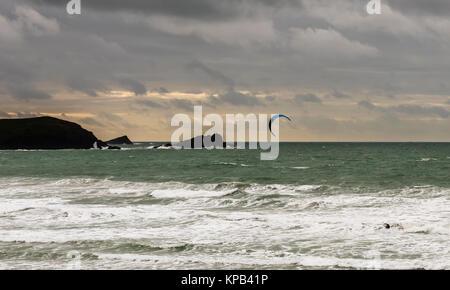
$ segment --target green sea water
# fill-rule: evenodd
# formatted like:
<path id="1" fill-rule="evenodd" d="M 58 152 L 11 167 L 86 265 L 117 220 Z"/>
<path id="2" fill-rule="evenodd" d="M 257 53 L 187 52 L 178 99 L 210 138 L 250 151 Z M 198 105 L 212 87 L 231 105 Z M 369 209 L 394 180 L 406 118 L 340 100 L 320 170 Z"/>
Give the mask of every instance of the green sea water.
<path id="1" fill-rule="evenodd" d="M 259 157 L 260 151 L 254 150 L 126 150 L 119 151 L 75 150 L 40 151 L 1 151 L 0 176 L 61 178 L 74 177 L 109 178 L 115 180 L 150 182 L 159 182 L 176 181 L 197 184 L 227 182 L 295 184 L 322 184 L 340 186 L 351 188 L 379 188 L 384 189 L 415 185 L 433 185 L 446 187 L 450 185 L 449 171 L 450 167 L 450 143 L 282 143 L 279 158 L 273 161 L 261 161 Z M 138 144 L 125 149 L 145 149 L 147 144 L 140 148 Z"/>
<path id="2" fill-rule="evenodd" d="M 119 150 L 0 151 L 0 268 L 130 268 L 135 269 L 222 268 L 226 269 L 381 268 L 450 268 L 450 143 L 281 143 L 278 160 L 261 162 L 259 150 L 163 150 L 151 149 L 155 143 L 142 142 Z M 387 230 L 383 223 L 388 223 L 392 226 Z"/>

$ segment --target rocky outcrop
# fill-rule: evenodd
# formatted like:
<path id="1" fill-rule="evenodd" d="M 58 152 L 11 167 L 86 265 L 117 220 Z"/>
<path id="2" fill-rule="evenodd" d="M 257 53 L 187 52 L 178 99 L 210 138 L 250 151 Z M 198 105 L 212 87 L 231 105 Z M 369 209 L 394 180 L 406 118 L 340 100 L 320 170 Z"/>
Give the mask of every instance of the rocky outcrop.
<path id="1" fill-rule="evenodd" d="M 161 145 L 154 147 L 154 149 L 156 149 L 162 147 L 176 147 L 180 148 L 180 147 L 185 149 L 188 148 L 200 148 L 219 147 L 226 148 L 226 142 L 223 142 L 223 137 L 219 134 L 214 134 L 212 135 L 206 135 L 197 136 L 193 138 L 176 143 L 169 143 Z"/>
<path id="2" fill-rule="evenodd" d="M 119 147 L 111 146 L 102 141 L 97 139 L 93 133 L 84 129 L 79 125 L 75 123 L 51 117 L 36 117 L 38 118 L 14 119 L 4 119 L 0 120 L 0 149 L 6 150 L 29 149 L 87 149 L 94 148 L 94 144 L 97 144 L 98 148 L 116 149 L 120 149 Z"/>
<path id="3" fill-rule="evenodd" d="M 121 136 L 123 137 L 119 137 L 105 142 L 108 144 L 125 145 L 131 145 L 134 143 L 126 136 Z"/>
<path id="4" fill-rule="evenodd" d="M 102 140 L 98 140 L 94 143 L 93 148 L 96 149 L 103 149 L 116 150 L 120 150 L 121 148 L 117 146 L 111 146 L 105 142 L 101 141 Z"/>

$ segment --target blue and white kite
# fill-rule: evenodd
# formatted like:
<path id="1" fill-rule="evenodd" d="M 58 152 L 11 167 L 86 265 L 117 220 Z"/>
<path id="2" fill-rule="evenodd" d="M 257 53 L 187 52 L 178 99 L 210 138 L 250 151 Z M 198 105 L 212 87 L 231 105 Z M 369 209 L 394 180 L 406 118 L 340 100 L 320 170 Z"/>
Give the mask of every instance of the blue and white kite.
<path id="1" fill-rule="evenodd" d="M 271 117 L 271 119 L 269 121 L 269 129 L 271 133 L 271 134 L 275 136 L 275 134 L 273 133 L 271 128 L 272 122 L 279 118 L 283 117 L 288 119 L 290 121 L 292 120 L 287 116 L 282 114 L 278 114 Z"/>

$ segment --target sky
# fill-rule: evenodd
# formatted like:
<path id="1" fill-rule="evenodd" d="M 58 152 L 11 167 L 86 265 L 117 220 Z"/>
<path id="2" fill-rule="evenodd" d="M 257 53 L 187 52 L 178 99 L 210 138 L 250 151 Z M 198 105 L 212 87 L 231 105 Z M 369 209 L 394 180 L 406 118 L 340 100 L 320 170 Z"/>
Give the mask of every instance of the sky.
<path id="1" fill-rule="evenodd" d="M 127 0 L 81 0 L 81 15 L 69 15 L 66 11 L 67 0 L 1 0 L 0 8 L 0 118 L 20 118 L 46 115 L 77 122 L 103 140 L 125 135 L 136 141 L 168 141 L 176 128 L 170 125 L 173 115 L 180 113 L 193 114 L 193 105 L 203 105 L 203 114 L 278 113 L 290 116 L 293 121 L 280 123 L 280 140 L 285 141 L 450 141 L 450 0 L 381 0 L 381 14 L 369 15 L 366 11 L 367 0 L 328 1 L 314 0 L 231 0 L 223 1 L 201 0 Z"/>

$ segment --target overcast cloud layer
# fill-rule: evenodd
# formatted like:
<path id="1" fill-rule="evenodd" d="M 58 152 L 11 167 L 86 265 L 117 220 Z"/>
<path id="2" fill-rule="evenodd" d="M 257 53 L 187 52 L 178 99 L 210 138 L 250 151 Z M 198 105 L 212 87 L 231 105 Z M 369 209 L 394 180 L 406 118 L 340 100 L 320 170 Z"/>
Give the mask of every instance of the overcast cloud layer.
<path id="1" fill-rule="evenodd" d="M 450 2 L 446 0 L 382 0 L 382 15 L 368 15 L 365 10 L 366 0 L 333 1 L 293 0 L 233 0 L 221 1 L 199 0 L 152 0 L 148 1 L 82 0 L 82 15 L 67 15 L 65 8 L 68 0 L 1 0 L 0 8 L 0 118 L 11 118 L 50 115 L 78 122 L 104 140 L 127 133 L 133 140 L 170 140 L 170 118 L 176 113 L 193 111 L 192 105 L 203 104 L 205 113 L 282 113 L 293 117 L 293 122 L 281 126 L 281 139 L 303 141 L 450 141 Z"/>

